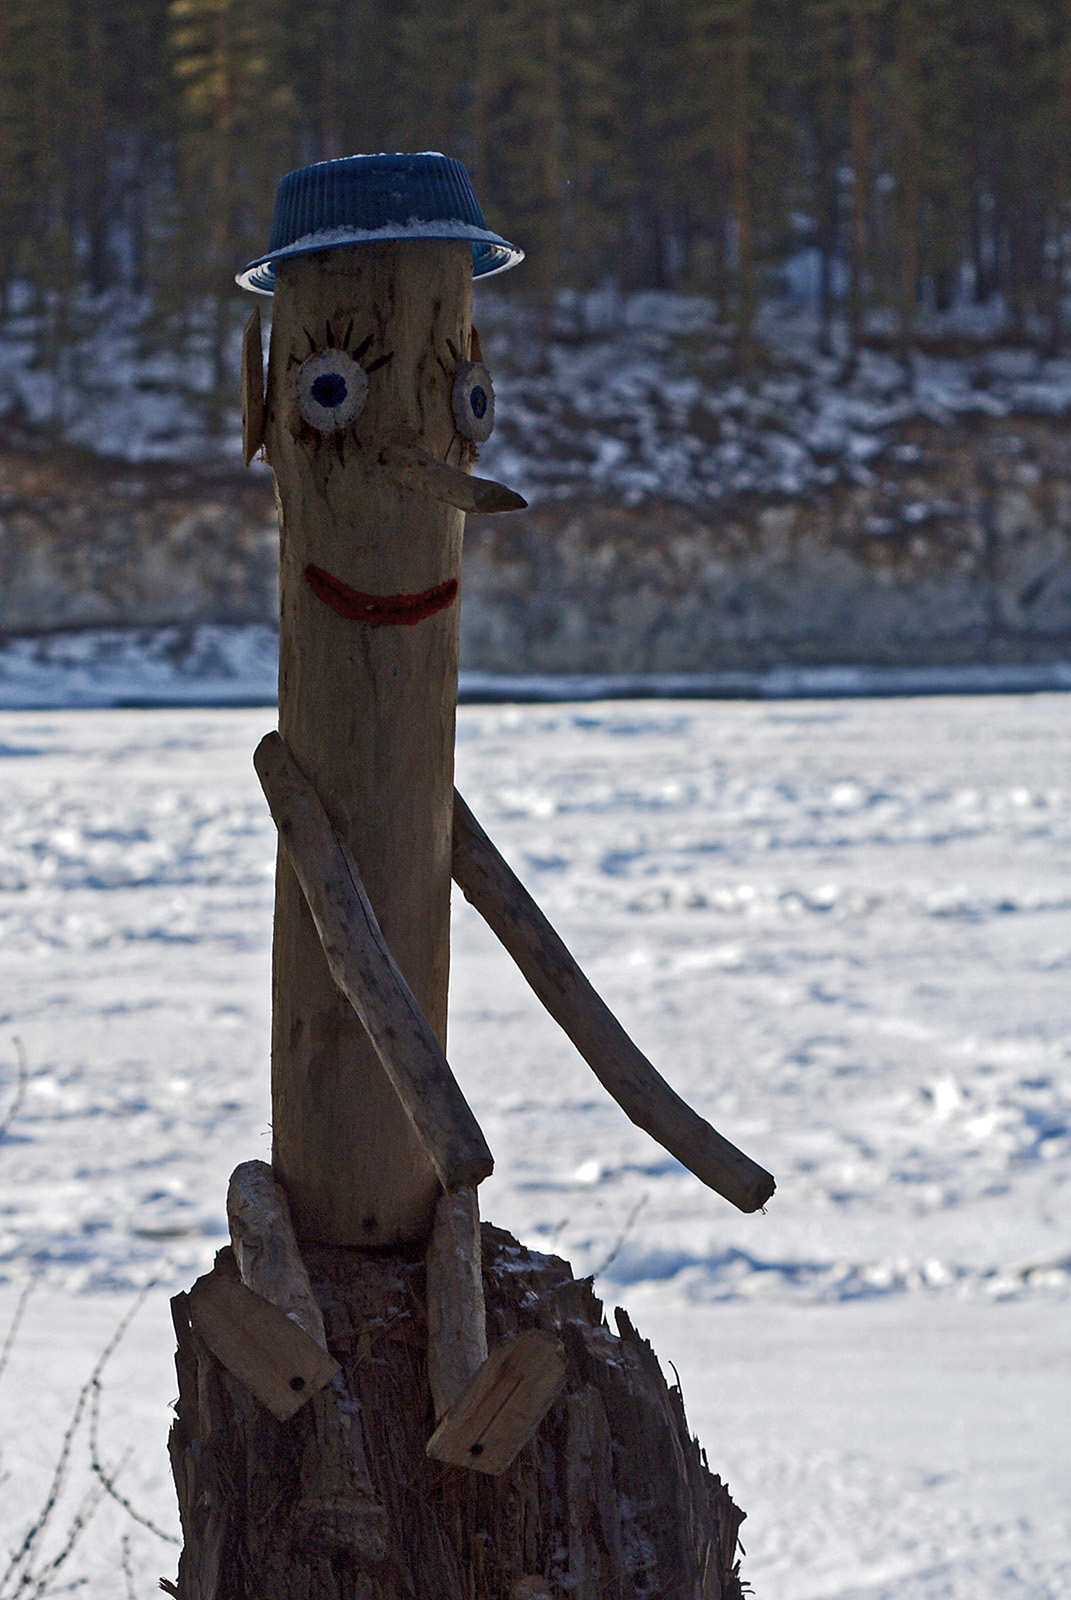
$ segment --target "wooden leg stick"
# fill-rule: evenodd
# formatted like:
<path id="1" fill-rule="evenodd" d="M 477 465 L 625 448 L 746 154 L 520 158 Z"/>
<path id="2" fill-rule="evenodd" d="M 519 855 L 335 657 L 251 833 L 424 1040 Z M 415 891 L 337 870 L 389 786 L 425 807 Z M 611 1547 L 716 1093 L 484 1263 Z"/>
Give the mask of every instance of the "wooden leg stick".
<path id="1" fill-rule="evenodd" d="M 644 1129 L 702 1181 L 745 1213 L 760 1209 L 775 1191 L 775 1178 L 718 1133 L 676 1093 L 638 1049 L 587 980 L 566 946 L 455 791 L 453 877 L 465 896 L 487 921 L 551 1016 L 559 1023 L 601 1082 L 633 1122 Z"/>
<path id="2" fill-rule="evenodd" d="M 266 1388 L 262 1362 L 249 1367 L 260 1388 L 254 1387 L 246 1373 L 235 1371 L 280 1418 L 289 1415 L 306 1398 L 311 1399 L 312 1427 L 301 1450 L 300 1491 L 292 1510 L 295 1535 L 323 1549 L 347 1549 L 374 1557 L 385 1541 L 385 1513 L 370 1480 L 359 1418 L 339 1399 L 348 1399 L 339 1367 L 328 1354 L 326 1364 L 294 1392 L 294 1374 L 283 1387 Z M 287 1196 L 267 1163 L 253 1159 L 237 1167 L 228 1185 L 227 1206 L 233 1250 L 243 1285 L 282 1311 L 327 1353 L 324 1324 L 293 1229 Z M 273 1346 L 276 1367 L 282 1353 Z M 305 1377 L 304 1366 L 295 1375 Z"/>
<path id="3" fill-rule="evenodd" d="M 503 1342 L 488 1355 L 478 1200 L 475 1188 L 467 1187 L 443 1196 L 437 1204 L 431 1240 L 427 1252 L 428 1373 L 437 1425 L 427 1447 L 427 1455 L 442 1462 L 496 1476 L 504 1472 L 534 1432 L 561 1391 L 565 1378 L 565 1359 L 560 1339 L 537 1328 Z"/>
<path id="4" fill-rule="evenodd" d="M 334 981 L 360 1018 L 445 1190 L 480 1182 L 493 1171 L 493 1160 L 482 1133 L 451 1071 L 440 1046 L 384 940 L 350 851 L 336 834 L 320 800 L 277 732 L 264 737 L 254 755 L 254 764 L 287 853 L 306 900 Z"/>
<path id="5" fill-rule="evenodd" d="M 563 1342 L 553 1334 L 540 1328 L 532 1328 L 497 1345 L 449 1411 L 441 1419 L 425 1449 L 429 1458 L 494 1476 L 502 1475 L 532 1436 L 563 1389 L 567 1377 Z"/>
<path id="6" fill-rule="evenodd" d="M 482 1273 L 480 1223 L 476 1188 L 468 1186 L 443 1195 L 437 1204 L 431 1238 L 426 1255 L 427 1279 L 428 1373 L 437 1424 L 453 1405 L 487 1358 L 486 1320 Z"/>
<path id="7" fill-rule="evenodd" d="M 286 1195 L 266 1162 L 251 1160 L 238 1165 L 231 1177 L 227 1194 L 227 1210 L 232 1244 L 241 1279 L 244 1285 L 279 1308 L 326 1352 L 327 1346 L 322 1314 L 311 1289 L 308 1274 L 298 1248 Z"/>

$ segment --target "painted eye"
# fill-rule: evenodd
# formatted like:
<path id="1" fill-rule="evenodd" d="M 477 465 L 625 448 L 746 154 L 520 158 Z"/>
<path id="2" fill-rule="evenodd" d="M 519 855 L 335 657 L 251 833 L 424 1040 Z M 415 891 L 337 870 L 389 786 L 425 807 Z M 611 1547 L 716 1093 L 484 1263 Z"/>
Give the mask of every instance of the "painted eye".
<path id="1" fill-rule="evenodd" d="M 477 442 L 484 442 L 490 437 L 494 423 L 494 392 L 489 372 L 482 363 L 466 361 L 461 364 L 452 390 L 452 410 L 458 430 L 464 437 Z"/>
<path id="2" fill-rule="evenodd" d="M 299 368 L 297 378 L 299 407 L 304 420 L 320 432 L 326 433 L 340 430 L 353 422 L 363 408 L 367 397 L 368 381 L 365 371 L 346 351 L 339 349 L 325 349 L 308 357 Z"/>

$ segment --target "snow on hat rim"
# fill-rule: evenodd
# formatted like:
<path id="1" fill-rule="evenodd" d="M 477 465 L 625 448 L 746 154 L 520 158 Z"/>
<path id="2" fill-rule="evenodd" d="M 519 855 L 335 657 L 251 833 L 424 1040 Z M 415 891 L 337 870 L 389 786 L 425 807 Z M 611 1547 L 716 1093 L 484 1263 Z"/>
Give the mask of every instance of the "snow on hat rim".
<path id="1" fill-rule="evenodd" d="M 523 252 L 489 229 L 463 164 L 433 151 L 410 154 L 357 155 L 314 164 L 285 174 L 278 187 L 269 250 L 246 267 L 235 279 L 241 287 L 267 295 L 274 291 L 275 263 L 323 250 L 356 244 L 412 239 L 463 240 L 473 243 L 473 276 L 485 277 L 509 269 L 523 259 Z"/>

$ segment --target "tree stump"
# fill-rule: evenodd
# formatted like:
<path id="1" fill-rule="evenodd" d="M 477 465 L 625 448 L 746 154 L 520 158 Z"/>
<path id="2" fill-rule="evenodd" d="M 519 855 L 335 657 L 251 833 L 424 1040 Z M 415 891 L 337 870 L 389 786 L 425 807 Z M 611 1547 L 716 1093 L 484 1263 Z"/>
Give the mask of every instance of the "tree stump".
<path id="1" fill-rule="evenodd" d="M 490 1346 L 535 1327 L 561 1338 L 567 1357 L 567 1385 L 532 1439 L 500 1478 L 441 1464 L 424 1453 L 433 1422 L 428 1376 L 424 1259 L 307 1244 L 303 1252 L 340 1374 L 286 1422 L 278 1422 L 218 1363 L 190 1325 L 186 1295 L 174 1299 L 180 1396 L 169 1442 L 185 1540 L 175 1592 L 181 1600 L 494 1600 L 741 1600 L 736 1537 L 743 1517 L 688 1430 L 680 1389 L 668 1387 L 652 1349 L 620 1309 L 611 1333 L 589 1280 L 576 1281 L 564 1260 L 529 1252 L 503 1231 L 483 1224 L 483 1272 Z M 233 1254 L 221 1250 L 213 1272 L 237 1277 Z"/>

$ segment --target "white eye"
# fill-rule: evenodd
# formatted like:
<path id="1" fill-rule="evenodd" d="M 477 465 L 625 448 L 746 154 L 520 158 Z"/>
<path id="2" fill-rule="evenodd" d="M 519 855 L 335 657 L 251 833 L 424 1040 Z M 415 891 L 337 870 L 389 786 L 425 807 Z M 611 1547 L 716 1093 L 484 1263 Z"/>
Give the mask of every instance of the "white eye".
<path id="1" fill-rule="evenodd" d="M 494 393 L 489 372 L 481 362 L 465 362 L 461 364 L 452 390 L 452 410 L 458 430 L 464 437 L 477 442 L 484 442 L 490 437 L 494 423 Z"/>
<path id="2" fill-rule="evenodd" d="M 299 405 L 302 416 L 313 427 L 323 433 L 337 431 L 349 425 L 363 409 L 368 392 L 368 379 L 364 370 L 348 353 L 340 349 L 325 349 L 308 357 L 299 368 L 297 380 Z"/>

